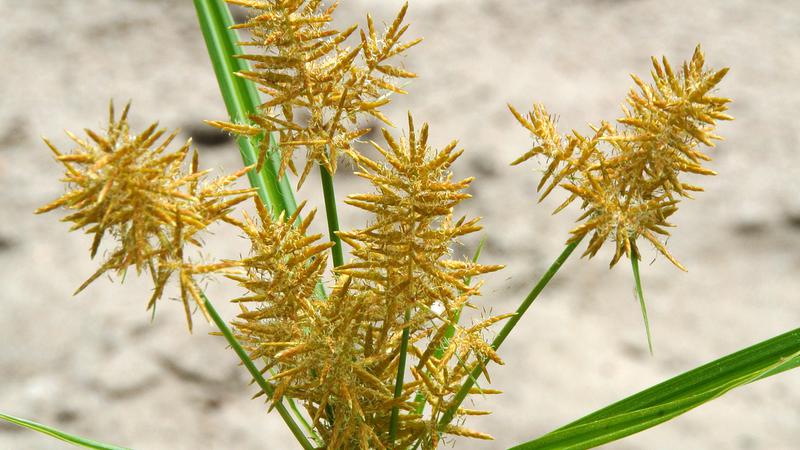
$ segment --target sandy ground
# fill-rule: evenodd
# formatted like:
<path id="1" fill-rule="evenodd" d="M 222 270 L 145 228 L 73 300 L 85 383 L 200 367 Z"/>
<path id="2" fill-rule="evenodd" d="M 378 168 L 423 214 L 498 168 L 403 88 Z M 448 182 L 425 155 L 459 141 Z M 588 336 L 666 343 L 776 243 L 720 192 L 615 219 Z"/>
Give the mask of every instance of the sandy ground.
<path id="1" fill-rule="evenodd" d="M 493 443 L 457 441 L 457 449 L 497 449 L 532 438 L 602 406 L 697 365 L 796 327 L 800 316 L 800 126 L 796 116 L 800 108 L 800 6 L 794 1 L 463 1 L 411 1 L 411 33 L 427 39 L 407 57 L 406 66 L 422 75 L 386 112 L 399 123 L 407 110 L 431 124 L 433 142 L 438 145 L 457 137 L 467 152 L 456 166 L 457 176 L 478 176 L 463 212 L 483 216 L 489 238 L 484 261 L 509 265 L 501 274 L 487 278 L 483 300 L 497 312 L 511 311 L 561 249 L 576 212 L 550 217 L 558 198 L 537 206 L 533 192 L 538 175 L 532 169 L 507 166 L 529 143 L 506 109 L 507 101 L 524 109 L 537 100 L 559 115 L 563 130 L 619 115 L 618 106 L 630 86 L 628 72 L 647 74 L 650 55 L 667 54 L 674 63 L 689 57 L 696 43 L 703 43 L 710 65 L 732 67 L 720 93 L 736 99 L 731 112 L 738 120 L 720 127 L 726 139 L 713 153 L 719 177 L 701 180 L 708 192 L 682 206 L 669 248 L 691 270 L 685 275 L 648 249 L 643 275 L 655 340 L 655 356 L 649 357 L 628 266 L 607 270 L 608 252 L 592 261 L 571 259 L 501 351 L 508 364 L 493 371 L 494 386 L 507 394 L 478 403 L 495 414 L 470 424 L 497 437 Z M 141 129 L 151 119 L 196 137 L 205 167 L 236 169 L 240 164 L 235 147 L 200 124 L 204 118 L 224 118 L 224 111 L 191 5 L 188 1 L 0 1 L 0 61 L 0 286 L 0 411 L 34 419 L 83 435 L 139 449 L 287 449 L 295 447 L 280 418 L 249 397 L 253 390 L 220 339 L 208 335 L 212 327 L 200 323 L 192 336 L 186 333 L 179 304 L 163 303 L 153 324 L 144 310 L 148 285 L 133 278 L 124 287 L 102 280 L 73 299 L 70 294 L 94 269 L 85 235 L 68 234 L 57 213 L 37 218 L 31 211 L 62 193 L 59 169 L 38 137 L 44 134 L 64 148 L 69 144 L 61 130 L 101 126 L 108 99 L 134 99 L 133 124 Z M 800 376 L 793 372 L 741 389 L 663 426 L 608 446 L 620 449 L 790 449 L 800 441 Z M 67 445 L 10 425 L 0 424 L 0 449 L 57 449 Z M 347 0 L 340 12 L 342 24 L 361 18 L 368 9 L 384 21 L 400 3 Z M 221 229 L 206 249 L 213 255 L 231 255 L 245 248 L 235 235 Z M 221 300 L 239 293 L 229 285 L 209 285 L 209 293 L 229 317 L 235 312 Z M 337 187 L 340 198 L 361 188 L 358 181 L 342 169 Z M 321 196 L 314 179 L 298 195 L 320 205 Z M 363 217 L 349 208 L 342 211 L 343 227 L 359 226 Z M 460 251 L 470 252 L 476 241 L 468 240 Z"/>

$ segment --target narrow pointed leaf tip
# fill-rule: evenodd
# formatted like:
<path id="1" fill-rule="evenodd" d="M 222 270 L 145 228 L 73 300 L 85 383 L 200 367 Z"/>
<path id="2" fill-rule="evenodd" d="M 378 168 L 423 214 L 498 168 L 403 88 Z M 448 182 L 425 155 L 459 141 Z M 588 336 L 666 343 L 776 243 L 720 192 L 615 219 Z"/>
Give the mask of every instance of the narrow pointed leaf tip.
<path id="1" fill-rule="evenodd" d="M 102 443 L 94 440 L 67 433 L 52 427 L 25 419 L 1 413 L 0 414 L 0 419 L 20 426 L 52 437 L 79 447 L 100 450 L 131 450 L 124 447 L 114 446 L 116 445 Z"/>
<path id="2" fill-rule="evenodd" d="M 635 294 L 639 302 L 643 320 L 650 354 L 653 355 L 653 342 L 644 296 L 640 277 L 638 259 L 639 259 L 638 255 L 634 255 L 631 259 L 631 261 L 635 287 L 634 288 Z"/>
<path id="3" fill-rule="evenodd" d="M 597 447 L 658 425 L 719 397 L 733 389 L 747 384 L 800 366 L 800 328 L 747 348 L 682 374 L 586 416 L 574 422 L 534 440 L 517 445 L 513 450 L 566 449 L 581 449 Z"/>

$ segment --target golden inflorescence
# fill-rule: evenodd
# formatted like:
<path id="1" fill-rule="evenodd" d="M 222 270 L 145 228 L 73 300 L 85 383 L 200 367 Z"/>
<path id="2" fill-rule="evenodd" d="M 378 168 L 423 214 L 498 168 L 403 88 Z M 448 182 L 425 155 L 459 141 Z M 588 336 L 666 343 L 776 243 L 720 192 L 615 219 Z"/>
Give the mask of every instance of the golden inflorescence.
<path id="1" fill-rule="evenodd" d="M 338 3 L 326 8 L 321 0 L 228 0 L 229 3 L 253 9 L 254 15 L 246 23 L 234 27 L 250 30 L 253 40 L 241 44 L 260 48 L 261 53 L 237 56 L 254 63 L 253 70 L 237 74 L 257 84 L 260 91 L 269 96 L 269 100 L 261 105 L 259 113 L 252 116 L 250 124 L 238 124 L 209 120 L 212 125 L 243 136 L 258 136 L 274 132 L 279 133 L 281 158 L 280 175 L 287 168 L 297 173 L 292 158 L 296 149 L 303 147 L 307 150 L 305 165 L 300 175 L 298 185 L 302 185 L 315 163 L 321 164 L 331 174 L 336 172 L 338 156 L 352 151 L 351 142 L 370 131 L 357 125 L 359 118 L 366 115 L 372 116 L 391 126 L 391 122 L 379 109 L 389 103 L 391 93 L 406 93 L 395 79 L 415 78 L 414 74 L 388 62 L 422 40 L 416 39 L 406 42 L 400 41 L 409 26 L 403 24 L 408 4 L 401 8 L 392 24 L 383 32 L 377 33 L 373 19 L 368 15 L 366 30 L 354 25 L 342 31 L 331 28 L 330 21 Z M 269 150 L 269 139 L 262 139 L 258 165 L 260 169 Z M 359 42 L 351 48 L 345 45 L 357 31 Z"/>
<path id="2" fill-rule="evenodd" d="M 132 266 L 140 273 L 146 270 L 151 277 L 155 287 L 147 309 L 154 308 L 171 276 L 177 272 L 180 286 L 180 292 L 188 323 L 191 329 L 190 298 L 205 312 L 204 304 L 193 279 L 195 275 L 228 270 L 231 264 L 223 262 L 208 264 L 193 263 L 183 252 L 187 244 L 199 248 L 202 244 L 199 240 L 200 234 L 211 224 L 220 220 L 228 220 L 228 215 L 236 205 L 253 195 L 254 189 L 227 189 L 230 184 L 251 168 L 245 168 L 231 175 L 212 181 L 204 181 L 209 171 L 198 171 L 198 156 L 195 150 L 188 172 L 183 165 L 190 151 L 191 141 L 187 142 L 177 150 L 171 151 L 167 148 L 177 135 L 177 131 L 168 135 L 154 123 L 139 134 L 131 133 L 127 119 L 130 104 L 126 105 L 119 118 L 115 118 L 113 103 L 109 112 L 109 124 L 104 133 L 85 129 L 89 140 L 82 139 L 72 133 L 66 133 L 77 146 L 69 154 L 63 154 L 45 138 L 45 142 L 65 169 L 65 181 L 70 190 L 55 201 L 37 210 L 40 214 L 62 207 L 73 212 L 61 220 L 74 223 L 71 230 L 83 229 L 93 237 L 90 256 L 95 257 L 104 238 L 114 240 L 117 246 L 109 251 L 100 268 L 78 288 L 78 293 L 109 270 L 122 276 Z"/>
<path id="3" fill-rule="evenodd" d="M 476 219 L 452 219 L 453 206 L 470 196 L 464 192 L 472 179 L 453 181 L 449 167 L 461 153 L 455 142 L 434 153 L 427 144 L 428 126 L 423 124 L 418 135 L 409 116 L 409 138 L 397 141 L 387 130 L 383 132 L 388 149 L 373 144 L 386 160 L 380 163 L 360 154 L 355 157 L 362 176 L 375 186 L 375 193 L 351 195 L 346 202 L 372 214 L 371 226 L 338 234 L 353 248 L 351 262 L 334 269 L 336 283 L 329 297 L 323 298 L 314 290 L 325 264 L 325 251 L 331 244 L 316 244 L 321 235 L 305 236 L 313 212 L 295 228 L 296 215 L 275 220 L 261 206 L 260 225 L 248 219 L 244 228 L 253 241 L 253 255 L 243 261 L 247 276 L 233 276 L 250 294 L 234 301 L 255 306 L 242 313 L 234 324 L 241 340 L 255 357 L 263 357 L 279 371 L 271 378 L 277 383 L 272 402 L 287 396 L 304 401 L 314 424 L 330 448 L 392 448 L 388 428 L 393 405 L 400 410 L 397 446 L 402 449 L 421 439 L 438 439 L 436 423 L 474 364 L 487 358 L 500 363 L 500 359 L 480 335 L 483 330 L 504 317 L 487 319 L 466 329 L 453 320 L 464 307 L 471 307 L 469 298 L 479 294 L 479 284 L 469 281 L 475 276 L 501 268 L 449 258 L 454 239 L 480 230 Z M 393 393 L 404 329 L 408 329 L 408 354 L 413 380 L 404 384 L 399 398 Z M 458 427 L 448 427 L 443 432 L 487 438 L 484 434 Z M 422 393 L 430 406 L 424 415 L 415 394 Z M 452 337 L 445 339 L 447 329 L 452 327 Z"/>
<path id="4" fill-rule="evenodd" d="M 542 105 L 535 105 L 530 113 L 523 115 L 509 105 L 515 117 L 534 137 L 534 147 L 511 164 L 518 164 L 541 154 L 550 162 L 537 188 L 544 199 L 558 185 L 568 191 L 569 197 L 556 211 L 579 199 L 585 212 L 578 219 L 580 224 L 572 230 L 570 242 L 578 241 L 588 234 L 592 235 L 584 255 L 594 256 L 608 238 L 615 242 L 615 252 L 611 262 L 612 267 L 623 256 L 640 258 L 636 240 L 643 237 L 680 269 L 686 270 L 669 252 L 659 236 L 670 236 L 666 228 L 674 226 L 666 220 L 676 211 L 682 198 L 692 198 L 690 192 L 703 191 L 701 187 L 685 183 L 680 179 L 684 174 L 715 175 L 701 164 L 712 159 L 702 151 L 700 145 L 714 147 L 713 141 L 721 138 L 713 133 L 718 120 L 732 120 L 725 112 L 730 99 L 711 95 L 712 91 L 727 73 L 727 68 L 717 71 L 705 69 L 703 53 L 698 45 L 692 58 L 676 74 L 665 57 L 660 64 L 654 57 L 652 75 L 655 85 L 648 85 L 635 75 L 631 76 L 640 91 L 631 90 L 623 110 L 624 117 L 617 119 L 618 127 L 606 122 L 592 128 L 594 133 L 588 137 L 575 131 L 563 137 L 557 132 L 555 122 Z"/>
<path id="5" fill-rule="evenodd" d="M 238 56 L 253 63 L 253 70 L 237 74 L 256 83 L 268 99 L 247 123 L 208 122 L 243 137 L 260 137 L 259 167 L 271 151 L 280 151 L 281 169 L 297 173 L 293 159 L 296 148 L 307 149 L 300 185 L 315 164 L 333 174 L 342 155 L 347 155 L 374 191 L 350 196 L 344 202 L 369 214 L 366 227 L 337 233 L 351 248 L 351 260 L 328 273 L 328 250 L 334 245 L 309 232 L 315 211 L 301 219 L 304 206 L 276 216 L 249 190 L 228 187 L 252 166 L 209 183 L 200 169 L 196 151 L 185 169 L 190 141 L 174 152 L 167 149 L 177 133 L 167 135 L 154 124 L 137 135 L 128 130 L 128 106 L 117 119 L 112 107 L 105 132 L 86 131 L 89 141 L 67 133 L 78 146 L 66 155 L 47 143 L 66 170 L 67 193 L 37 212 L 64 207 L 72 213 L 63 219 L 93 235 L 92 257 L 107 236 L 116 242 L 100 267 L 78 291 L 106 272 L 122 274 L 131 267 L 149 274 L 155 286 L 148 307 L 153 309 L 173 274 L 177 274 L 181 298 L 191 327 L 190 298 L 206 313 L 196 275 L 220 273 L 237 282 L 246 293 L 232 300 L 242 308 L 232 325 L 237 339 L 262 366 L 274 388 L 269 399 L 274 404 L 287 397 L 301 402 L 324 449 L 436 448 L 445 434 L 491 440 L 490 435 L 460 426 L 465 417 L 489 412 L 462 408 L 456 394 L 473 371 L 481 367 L 488 382 L 487 362 L 503 363 L 484 335 L 492 326 L 512 315 L 483 317 L 468 325 L 458 323 L 464 308 L 473 308 L 482 284 L 474 278 L 502 267 L 452 258 L 454 242 L 481 229 L 477 218 L 453 217 L 454 207 L 471 196 L 466 192 L 473 179 L 454 179 L 450 168 L 462 153 L 455 141 L 437 151 L 428 146 L 428 124 L 417 128 L 409 113 L 407 133 L 401 137 L 382 129 L 385 146 L 370 142 L 381 158 L 373 159 L 353 149 L 352 142 L 367 132 L 358 121 L 367 114 L 392 125 L 380 110 L 392 93 L 405 93 L 395 80 L 416 76 L 387 61 L 420 41 L 402 42 L 407 4 L 381 33 L 368 15 L 366 29 L 353 26 L 341 32 L 330 27 L 335 6 L 325 8 L 321 0 L 228 0 L 251 9 L 255 15 L 239 27 L 248 29 L 261 53 Z M 715 121 L 732 119 L 724 113 L 729 100 L 709 95 L 727 71 L 707 71 L 699 48 L 679 73 L 654 59 L 654 87 L 633 76 L 641 92 L 631 91 L 618 128 L 602 121 L 591 136 L 558 134 L 554 120 L 540 104 L 524 116 L 511 107 L 514 116 L 534 136 L 535 144 L 514 165 L 541 154 L 550 161 L 538 188 L 543 199 L 558 185 L 570 194 L 558 211 L 579 198 L 585 210 L 569 241 L 592 234 L 585 255 L 593 256 L 609 238 L 616 243 L 612 266 L 623 256 L 638 258 L 637 240 L 641 235 L 681 269 L 657 236 L 667 234 L 668 220 L 682 198 L 702 189 L 679 180 L 684 173 L 714 174 L 701 164 L 710 159 L 698 146 L 712 144 Z M 250 254 L 238 260 L 198 264 L 185 254 L 186 248 L 201 248 L 200 234 L 218 220 L 237 227 L 250 242 Z M 257 214 L 237 219 L 229 215 L 235 206 L 254 196 Z M 280 148 L 269 148 L 269 133 L 279 134 Z M 469 394 L 495 394 L 499 391 L 474 386 Z M 454 409 L 458 425 L 440 422 Z M 351 48 L 344 46 L 354 34 L 361 39 Z M 328 293 L 325 288 L 326 275 L 333 280 Z"/>

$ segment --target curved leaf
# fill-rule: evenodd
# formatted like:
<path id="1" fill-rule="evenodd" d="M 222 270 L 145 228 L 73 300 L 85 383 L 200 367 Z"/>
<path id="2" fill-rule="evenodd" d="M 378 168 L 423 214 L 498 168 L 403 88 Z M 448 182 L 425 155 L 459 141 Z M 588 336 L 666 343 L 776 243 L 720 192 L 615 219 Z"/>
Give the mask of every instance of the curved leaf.
<path id="1" fill-rule="evenodd" d="M 593 447 L 625 437 L 664 422 L 718 397 L 736 387 L 800 366 L 800 328 L 747 348 L 692 370 L 595 412 L 539 438 L 513 447 L 514 450 L 551 449 L 580 449 Z"/>
<path id="2" fill-rule="evenodd" d="M 130 450 L 123 447 L 103 443 L 73 435 L 39 423 L 16 417 L 0 413 L 0 420 L 4 420 L 17 425 L 45 434 L 80 447 L 104 450 Z"/>

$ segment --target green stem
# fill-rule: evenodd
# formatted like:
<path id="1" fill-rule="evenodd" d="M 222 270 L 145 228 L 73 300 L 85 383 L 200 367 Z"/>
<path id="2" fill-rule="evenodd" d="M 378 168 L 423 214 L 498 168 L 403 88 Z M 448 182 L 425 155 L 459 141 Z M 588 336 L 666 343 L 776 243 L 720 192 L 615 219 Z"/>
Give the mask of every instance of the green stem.
<path id="1" fill-rule="evenodd" d="M 330 241 L 335 244 L 331 249 L 333 268 L 343 265 L 343 252 L 341 240 L 337 233 L 339 229 L 338 214 L 333 181 L 333 177 L 327 169 L 323 165 L 319 165 L 320 176 L 322 186 Z M 330 423 L 334 423 L 335 417 L 333 407 L 327 404 L 326 411 Z M 316 287 L 322 290 L 324 295 L 324 290 L 319 282 Z"/>
<path id="2" fill-rule="evenodd" d="M 434 352 L 433 357 L 439 359 L 442 357 L 449 346 L 452 339 L 455 333 L 455 326 L 459 321 L 463 306 L 454 312 L 451 318 L 451 323 L 448 325 L 441 343 Z M 414 400 L 417 405 L 416 410 L 416 414 L 423 414 L 427 399 L 422 391 L 418 391 Z M 485 235 L 480 241 L 473 255 L 472 260 L 473 263 L 477 263 L 483 248 L 486 242 L 487 238 Z M 468 286 L 471 282 L 471 277 L 466 277 L 464 283 Z"/>
<path id="3" fill-rule="evenodd" d="M 334 189 L 333 177 L 327 169 L 323 165 L 319 165 L 320 176 L 323 189 L 324 198 L 330 241 L 335 244 L 331 249 L 334 267 L 340 267 L 343 263 L 343 253 L 342 244 L 340 239 L 336 232 L 339 230 L 339 225 L 337 207 Z"/>
<path id="4" fill-rule="evenodd" d="M 297 209 L 297 204 L 293 190 L 286 175 L 278 179 L 277 175 L 280 171 L 281 164 L 279 143 L 277 141 L 274 134 L 270 133 L 269 138 L 270 147 L 268 158 L 271 169 L 267 168 L 266 163 L 262 171 L 270 173 L 275 178 L 275 182 L 281 198 L 282 202 L 281 206 L 283 211 L 290 215 L 294 213 Z M 298 217 L 297 224 L 302 220 Z M 252 82 L 248 84 L 252 87 Z"/>
<path id="5" fill-rule="evenodd" d="M 635 250 L 630 256 L 635 283 L 635 289 L 640 305 L 646 332 L 650 354 L 653 355 L 653 348 L 651 330 L 649 324 L 648 316 L 641 283 L 639 270 L 638 259 L 639 258 L 638 254 Z"/>
<path id="6" fill-rule="evenodd" d="M 194 0 L 198 18 L 217 80 L 231 121 L 235 123 L 249 123 L 249 115 L 257 111 L 247 99 L 249 95 L 247 83 L 233 74 L 242 69 L 241 62 L 232 57 L 236 52 L 236 38 L 228 28 L 233 22 L 227 7 L 219 1 L 211 0 Z M 267 205 L 274 208 L 280 206 L 282 202 L 273 180 L 268 178 L 265 170 L 260 173 L 251 169 L 247 174 L 251 186 L 255 187 L 260 198 Z M 237 140 L 244 165 L 253 165 L 257 160 L 257 143 L 255 139 L 242 137 Z"/>
<path id="7" fill-rule="evenodd" d="M 253 83 L 235 75 L 236 72 L 250 70 L 246 61 L 233 57 L 243 53 L 239 45 L 237 33 L 230 28 L 234 23 L 229 10 L 222 0 L 194 0 L 199 22 L 226 107 L 232 123 L 250 123 L 249 116 L 257 112 L 260 104 L 259 95 Z M 252 169 L 247 175 L 252 187 L 256 188 L 261 201 L 268 206 L 276 218 L 282 211 L 292 215 L 298 208 L 293 191 L 286 176 L 278 177 L 280 170 L 280 150 L 273 134 L 269 134 L 268 162 L 259 173 Z M 244 165 L 251 165 L 257 162 L 259 139 L 242 137 L 237 140 Z M 326 297 L 323 287 L 319 284 L 316 288 L 317 295 L 322 298 Z"/>
<path id="8" fill-rule="evenodd" d="M 399 355 L 398 367 L 394 393 L 394 397 L 395 403 L 392 408 L 391 413 L 389 431 L 389 443 L 394 448 L 394 443 L 398 429 L 399 417 L 399 405 L 397 403 L 402 395 L 408 345 L 410 331 L 407 325 L 403 329 Z M 405 323 L 407 324 L 410 320 L 410 310 L 406 310 L 405 315 Z"/>
<path id="9" fill-rule="evenodd" d="M 252 83 L 235 75 L 238 72 L 249 70 L 249 66 L 246 61 L 233 57 L 243 53 L 238 44 L 238 37 L 235 30 L 229 29 L 234 23 L 229 10 L 222 0 L 194 0 L 200 26 L 228 113 L 233 123 L 249 124 L 251 115 L 257 113 L 260 103 L 258 91 Z M 250 170 L 247 175 L 251 185 L 256 188 L 259 196 L 264 204 L 269 206 L 276 216 L 284 211 L 291 215 L 296 209 L 296 204 L 292 190 L 286 177 L 278 178 L 280 159 L 275 137 L 269 134 L 269 164 L 265 164 L 260 172 Z M 259 139 L 241 137 L 237 139 L 244 164 L 251 165 L 257 162 Z"/>
<path id="10" fill-rule="evenodd" d="M 219 315 L 211 303 L 205 295 L 201 293 L 204 303 L 205 308 L 213 321 L 252 376 L 255 381 L 268 397 L 272 396 L 274 389 L 264 378 L 247 353 L 242 347 L 226 323 Z M 304 449 L 309 450 L 313 450 L 314 446 L 309 441 L 281 400 L 274 403 L 274 407 L 279 413 L 290 429 L 292 433 Z"/>
<path id="11" fill-rule="evenodd" d="M 509 319 L 490 345 L 494 350 L 498 349 L 531 305 L 579 244 L 582 239 L 579 239 L 574 242 L 568 244 L 559 256 L 540 279 L 516 311 L 514 316 Z M 484 366 L 488 363 L 488 359 L 479 360 L 469 376 L 461 387 L 452 401 L 450 406 L 445 412 L 439 422 L 439 431 L 442 431 L 453 419 L 458 409 L 481 374 Z"/>

